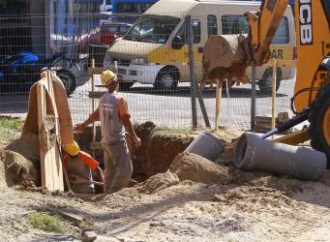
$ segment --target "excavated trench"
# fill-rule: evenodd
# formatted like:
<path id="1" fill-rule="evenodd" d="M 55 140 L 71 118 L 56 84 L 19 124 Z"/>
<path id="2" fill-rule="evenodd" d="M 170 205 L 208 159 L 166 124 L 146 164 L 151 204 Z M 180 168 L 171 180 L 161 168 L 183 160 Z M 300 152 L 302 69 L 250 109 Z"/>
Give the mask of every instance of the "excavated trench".
<path id="1" fill-rule="evenodd" d="M 178 154 L 183 152 L 186 148 L 193 140 L 193 136 L 172 134 L 166 135 L 158 133 L 155 125 L 151 122 L 147 122 L 135 126 L 136 133 L 141 138 L 142 146 L 132 152 L 132 157 L 134 169 L 133 178 L 138 181 L 143 181 L 156 174 L 165 172 L 169 169 L 172 162 Z M 40 185 L 40 173 L 39 156 L 38 135 L 30 134 L 14 141 L 2 149 L 0 149 L 0 186 L 11 187 L 15 185 L 21 185 L 23 181 L 27 180 L 32 181 L 36 186 Z M 79 144 L 81 149 L 93 155 L 93 151 L 90 147 L 92 139 L 92 127 L 88 127 L 84 133 L 75 135 L 75 139 Z M 103 161 L 103 153 L 100 149 L 95 151 L 95 158 L 100 161 L 101 166 Z M 100 140 L 100 129 L 97 127 L 96 140 Z"/>
<path id="2" fill-rule="evenodd" d="M 228 173 L 228 167 L 226 163 L 233 160 L 233 146 L 232 139 L 238 135 L 222 131 L 214 135 L 223 143 L 225 147 L 217 161 L 215 163 L 197 155 L 183 152 L 194 139 L 194 135 L 186 135 L 162 132 L 151 122 L 147 122 L 135 126 L 136 133 L 141 139 L 142 143 L 141 147 L 132 151 L 132 157 L 134 169 L 133 174 L 133 178 L 140 182 L 145 182 L 146 189 L 150 192 L 187 179 L 192 181 L 210 184 L 217 182 L 220 179 L 227 179 Z M 14 141 L 2 150 L 0 148 L 0 181 L 0 186 L 5 186 L 10 187 L 16 185 L 20 185 L 27 180 L 32 181 L 35 185 L 40 186 L 40 174 L 38 136 L 34 134 L 30 134 Z M 75 139 L 79 144 L 82 150 L 94 154 L 90 147 L 92 139 L 92 127 L 88 127 L 84 133 L 76 134 Z M 95 151 L 95 157 L 103 166 L 103 151 L 100 149 Z M 96 141 L 100 140 L 100 129 L 98 128 L 96 134 Z M 223 165 L 216 165 L 222 162 Z"/>
<path id="3" fill-rule="evenodd" d="M 132 177 L 138 181 L 143 181 L 155 174 L 165 172 L 168 170 L 172 162 L 177 155 L 185 150 L 188 145 L 192 142 L 193 136 L 171 134 L 165 135 L 158 133 L 155 125 L 151 122 L 148 122 L 134 126 L 137 134 L 141 139 L 142 143 L 141 147 L 132 151 L 132 158 L 134 170 Z M 75 135 L 75 140 L 78 142 L 82 149 L 92 154 L 93 152 L 90 148 L 90 144 L 92 140 L 92 128 L 88 127 L 84 133 Z M 96 159 L 102 162 L 103 160 L 103 153 L 100 149 L 95 151 L 95 155 Z M 100 128 L 98 127 L 96 131 L 96 140 L 100 140 Z"/>

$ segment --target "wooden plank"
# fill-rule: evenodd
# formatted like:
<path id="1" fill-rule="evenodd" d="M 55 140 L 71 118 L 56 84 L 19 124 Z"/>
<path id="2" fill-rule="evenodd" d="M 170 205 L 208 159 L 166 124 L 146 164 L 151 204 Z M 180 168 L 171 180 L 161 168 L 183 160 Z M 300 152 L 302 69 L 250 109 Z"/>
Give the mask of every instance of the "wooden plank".
<path id="1" fill-rule="evenodd" d="M 37 84 L 37 93 L 38 113 L 38 124 L 39 136 L 40 156 L 41 176 L 41 181 L 42 187 L 47 187 L 48 189 L 49 185 L 46 178 L 47 177 L 46 170 L 45 156 L 47 151 L 46 146 L 47 145 L 46 132 L 44 125 L 44 116 L 46 113 L 47 108 L 46 106 L 45 93 L 45 89 L 43 85 L 39 84 L 38 86 Z"/>
<path id="2" fill-rule="evenodd" d="M 54 99 L 55 95 L 54 90 L 52 83 L 50 72 L 48 71 L 43 79 L 39 81 L 39 84 L 37 85 L 38 115 L 39 139 L 41 168 L 42 186 L 46 188 L 50 191 L 64 191 L 63 174 L 61 159 L 59 151 L 56 147 L 55 142 L 59 135 L 59 131 L 58 114 L 55 101 Z M 53 110 L 54 114 L 48 115 L 48 106 Z M 47 94 L 50 98 L 50 103 L 47 103 Z"/>
<path id="3" fill-rule="evenodd" d="M 55 190 L 64 191 L 64 187 L 63 170 L 61 156 L 60 152 L 57 148 L 56 144 L 53 139 L 52 146 L 48 153 L 51 158 L 52 164 L 51 171 L 52 169 L 53 179 L 53 189 Z M 60 145 L 60 132 L 59 117 L 55 99 L 55 90 L 53 86 L 52 76 L 50 71 L 49 70 L 47 75 L 48 83 L 48 92 L 50 96 L 50 99 L 52 107 L 54 114 L 54 119 L 55 129 L 54 129 L 51 134 L 49 129 L 48 135 L 52 135 L 53 137 L 54 138 L 58 140 Z"/>
<path id="4" fill-rule="evenodd" d="M 256 121 L 264 121 L 271 122 L 272 118 L 273 117 L 267 116 L 256 116 Z"/>
<path id="5" fill-rule="evenodd" d="M 215 124 L 215 130 L 218 131 L 219 127 L 219 122 L 221 110 L 222 91 L 222 81 L 218 80 L 217 82 L 216 93 L 216 101 Z"/>

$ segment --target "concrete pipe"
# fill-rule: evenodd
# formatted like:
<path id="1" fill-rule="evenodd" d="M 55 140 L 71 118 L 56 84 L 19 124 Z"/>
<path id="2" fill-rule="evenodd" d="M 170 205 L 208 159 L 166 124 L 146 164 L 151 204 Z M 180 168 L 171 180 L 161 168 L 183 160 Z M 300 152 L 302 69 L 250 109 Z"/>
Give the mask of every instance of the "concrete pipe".
<path id="1" fill-rule="evenodd" d="M 188 152 L 196 154 L 205 158 L 209 160 L 214 161 L 219 157 L 224 148 L 224 146 L 222 142 L 210 133 L 204 132 L 197 136 L 191 144 L 187 147 L 185 151 Z"/>
<path id="2" fill-rule="evenodd" d="M 327 157 L 321 152 L 304 147 L 294 146 L 280 143 L 276 143 L 269 140 L 261 139 L 258 135 L 250 133 L 245 133 L 240 138 L 236 147 L 234 161 L 234 165 L 238 168 L 249 170 L 257 169 L 267 171 L 275 174 L 292 176 L 293 177 L 306 180 L 316 180 L 320 179 L 326 169 Z"/>

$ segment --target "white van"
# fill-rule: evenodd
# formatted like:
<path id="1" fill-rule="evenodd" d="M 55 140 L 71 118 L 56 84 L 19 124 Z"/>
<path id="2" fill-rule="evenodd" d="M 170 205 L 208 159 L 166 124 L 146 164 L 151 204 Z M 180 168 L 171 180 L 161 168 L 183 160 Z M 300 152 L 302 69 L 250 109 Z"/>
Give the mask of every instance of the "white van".
<path id="1" fill-rule="evenodd" d="M 104 68 L 109 67 L 116 60 L 119 65 L 118 71 L 122 78 L 121 86 L 122 90 L 128 89 L 136 82 L 147 84 L 153 84 L 155 88 L 168 89 L 173 89 L 177 87 L 178 82 L 189 81 L 188 47 L 185 37 L 185 19 L 189 14 L 192 19 L 194 49 L 194 56 L 197 80 L 201 78 L 202 67 L 201 63 L 203 46 L 210 35 L 237 34 L 248 31 L 248 24 L 243 14 L 247 11 L 258 11 L 260 7 L 260 2 L 248 1 L 221 1 L 211 0 L 207 1 L 185 0 L 160 0 L 144 13 L 135 23 L 125 36 L 111 47 L 107 52 L 104 61 Z M 292 60 L 295 56 L 295 31 L 293 14 L 290 7 L 288 6 L 271 46 L 272 58 Z M 260 66 L 257 71 L 257 77 L 260 88 L 271 90 L 271 81 L 272 69 Z M 277 75 L 279 88 L 280 80 L 294 78 L 295 68 L 279 68 Z M 178 45 L 178 38 L 183 42 Z"/>

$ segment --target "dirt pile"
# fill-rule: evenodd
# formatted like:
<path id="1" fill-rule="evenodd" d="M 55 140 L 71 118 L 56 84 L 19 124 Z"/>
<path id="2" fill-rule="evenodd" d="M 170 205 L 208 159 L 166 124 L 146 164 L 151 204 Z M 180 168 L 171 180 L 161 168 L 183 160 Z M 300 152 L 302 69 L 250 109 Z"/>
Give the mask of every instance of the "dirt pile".
<path id="1" fill-rule="evenodd" d="M 172 163 L 170 167 L 170 171 L 177 175 L 180 180 L 181 181 L 185 180 L 189 180 L 206 184 L 225 183 L 229 178 L 228 171 L 229 169 L 225 166 L 221 166 L 198 155 L 190 153 L 184 153 L 179 155 L 178 155 Z"/>
<path id="2" fill-rule="evenodd" d="M 6 150 L 0 151 L 0 186 L 5 187 L 11 187 L 15 185 L 20 184 L 24 181 L 30 180 L 37 184 L 38 182 L 38 173 L 33 164 L 33 163 L 20 154 L 12 151 Z"/>
<path id="3" fill-rule="evenodd" d="M 33 134 L 28 134 L 17 139 L 12 142 L 8 145 L 4 149 L 0 151 L 0 185 L 4 187 L 11 187 L 15 185 L 19 185 L 23 182 L 30 181 L 35 184 L 39 184 L 40 177 L 39 173 L 39 145 L 38 136 Z"/>
<path id="4" fill-rule="evenodd" d="M 174 185 L 179 184 L 180 181 L 177 175 L 169 171 L 168 171 L 164 173 L 155 174 L 157 175 L 152 176 L 147 180 L 139 187 L 138 186 L 138 191 L 140 192 L 149 194 L 154 193 L 167 188 Z"/>
<path id="5" fill-rule="evenodd" d="M 31 134 L 31 133 L 23 136 L 15 140 L 9 144 L 5 147 L 5 150 L 9 150 L 20 154 L 37 166 L 39 165 L 39 159 L 40 161 L 39 152 L 39 136 L 36 134 Z"/>
<path id="6" fill-rule="evenodd" d="M 138 191 L 146 194 L 154 193 L 180 183 L 180 182 L 189 180 L 190 181 L 209 185 L 217 183 L 219 184 L 223 184 L 229 181 L 229 173 L 228 175 L 229 168 L 225 166 L 216 164 L 198 155 L 190 153 L 184 153 L 178 155 L 174 160 L 170 166 L 169 170 L 163 173 L 159 173 L 152 176 L 147 180 L 139 186 Z"/>

